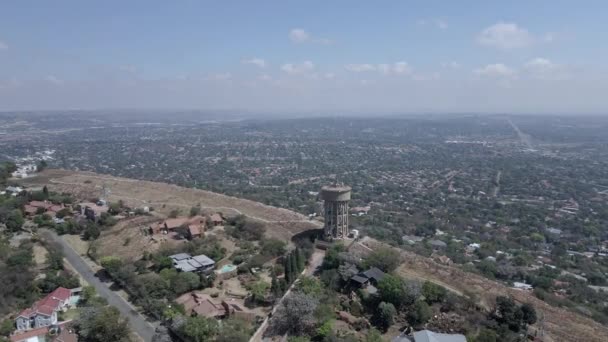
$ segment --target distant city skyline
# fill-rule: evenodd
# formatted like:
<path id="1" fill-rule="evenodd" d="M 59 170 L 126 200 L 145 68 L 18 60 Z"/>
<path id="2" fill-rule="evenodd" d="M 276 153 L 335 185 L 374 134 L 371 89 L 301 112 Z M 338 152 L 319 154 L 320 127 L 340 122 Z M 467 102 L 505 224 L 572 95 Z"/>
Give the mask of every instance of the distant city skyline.
<path id="1" fill-rule="evenodd" d="M 605 20 L 608 4 L 602 1 L 516 1 L 504 2 L 470 1 L 389 1 L 381 2 L 323 1 L 206 2 L 120 1 L 90 2 L 60 0 L 51 2 L 22 1 L 5 3 L 0 8 L 0 111 L 33 110 L 125 108 L 230 110 L 282 112 L 373 113 L 411 113 L 432 112 L 599 114 L 608 112 L 608 47 L 603 43 L 608 26 Z"/>

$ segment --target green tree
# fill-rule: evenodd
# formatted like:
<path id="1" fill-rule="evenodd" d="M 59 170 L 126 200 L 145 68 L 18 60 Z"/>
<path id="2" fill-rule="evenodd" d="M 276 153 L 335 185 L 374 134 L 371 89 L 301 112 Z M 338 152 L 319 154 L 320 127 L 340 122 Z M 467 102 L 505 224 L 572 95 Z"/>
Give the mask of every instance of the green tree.
<path id="1" fill-rule="evenodd" d="M 381 302 L 378 306 L 375 315 L 374 320 L 376 325 L 385 332 L 394 322 L 394 318 L 398 312 L 395 307 L 392 303 Z"/>
<path id="2" fill-rule="evenodd" d="M 429 305 L 425 301 L 419 300 L 414 303 L 414 305 L 408 313 L 407 318 L 408 316 L 408 321 L 414 325 L 421 325 L 427 322 L 432 316 L 432 311 Z"/>
<path id="3" fill-rule="evenodd" d="M 416 299 L 416 295 L 410 292 L 407 287 L 403 279 L 398 276 L 387 274 L 378 284 L 378 289 L 381 300 L 385 302 L 393 304 L 395 307 L 400 308 L 406 305 L 413 303 Z"/>
<path id="4" fill-rule="evenodd" d="M 498 337 L 495 331 L 485 328 L 480 330 L 479 334 L 475 338 L 473 342 L 496 342 L 498 341 Z"/>
<path id="5" fill-rule="evenodd" d="M 529 303 L 525 303 L 521 306 L 520 310 L 522 311 L 522 318 L 524 323 L 527 324 L 532 324 L 536 323 L 537 319 L 536 311 L 534 307 L 534 306 Z"/>
<path id="6" fill-rule="evenodd" d="M 292 269 L 293 275 L 293 280 L 295 280 L 299 275 L 301 271 L 302 270 L 299 270 L 296 258 L 295 253 L 291 252 L 290 255 L 291 271 Z"/>
<path id="7" fill-rule="evenodd" d="M 194 206 L 190 208 L 190 217 L 196 216 L 200 214 L 201 212 L 201 207 L 199 206 Z"/>
<path id="8" fill-rule="evenodd" d="M 300 271 L 304 270 L 305 266 L 305 259 L 303 255 L 301 250 L 297 247 L 296 246 L 295 252 L 296 258 L 296 262 Z"/>
<path id="9" fill-rule="evenodd" d="M 7 319 L 5 320 L 3 320 L 1 324 L 0 322 L 0 336 L 9 336 L 15 329 L 15 324 L 13 320 Z"/>
<path id="10" fill-rule="evenodd" d="M 427 281 L 426 280 L 422 287 L 422 294 L 425 298 L 426 302 L 430 304 L 440 302 L 444 300 L 447 294 L 447 290 L 443 287 L 434 283 Z"/>
<path id="11" fill-rule="evenodd" d="M 284 264 L 285 272 L 285 279 L 288 284 L 292 284 L 290 283 L 294 280 L 293 275 L 292 265 L 291 258 L 291 254 L 288 254 L 285 258 Z"/>
<path id="12" fill-rule="evenodd" d="M 80 318 L 76 324 L 76 330 L 79 336 L 79 339 L 87 342 L 123 342 L 130 341 L 129 336 L 130 332 L 127 321 L 121 317 L 119 311 L 115 307 L 107 306 L 105 307 L 91 307 L 81 309 Z"/>
<path id="13" fill-rule="evenodd" d="M 249 290 L 251 294 L 252 301 L 257 303 L 262 302 L 265 300 L 268 288 L 270 287 L 268 283 L 262 281 L 258 281 L 249 286 Z"/>
<path id="14" fill-rule="evenodd" d="M 264 255 L 273 256 L 273 257 L 283 255 L 285 252 L 286 243 L 280 240 L 272 238 L 268 238 L 263 240 L 261 244 L 261 249 L 260 253 Z"/>
<path id="15" fill-rule="evenodd" d="M 100 263 L 103 268 L 110 274 L 114 274 L 123 266 L 123 262 L 122 261 L 119 257 L 113 256 L 107 256 L 102 258 L 101 257 Z"/>
<path id="16" fill-rule="evenodd" d="M 42 191 L 44 195 L 48 198 L 49 194 L 49 192 L 47 187 L 46 185 L 44 186 Z"/>
<path id="17" fill-rule="evenodd" d="M 384 342 L 385 340 L 383 339 L 381 334 L 377 329 L 373 328 L 369 330 L 363 341 L 364 342 Z"/>
<path id="18" fill-rule="evenodd" d="M 400 263 L 400 255 L 397 251 L 392 248 L 388 247 L 382 247 L 373 251 L 365 260 L 365 265 L 368 267 L 376 267 L 380 269 L 385 272 L 391 272 L 395 270 Z"/>
<path id="19" fill-rule="evenodd" d="M 13 209 L 9 214 L 6 219 L 5 224 L 8 230 L 14 232 L 20 230 L 23 225 L 25 221 L 22 214 L 21 210 L 17 209 Z"/>
<path id="20" fill-rule="evenodd" d="M 296 288 L 303 293 L 318 298 L 323 292 L 323 287 L 321 282 L 317 278 L 305 276 L 302 276 L 298 282 Z"/>
<path id="21" fill-rule="evenodd" d="M 198 289 L 200 286 L 200 278 L 197 274 L 189 272 L 180 272 L 176 276 L 171 283 L 171 287 L 174 293 L 178 295 L 192 290 Z"/>
<path id="22" fill-rule="evenodd" d="M 183 325 L 179 329 L 182 334 L 186 337 L 188 341 L 197 342 L 205 342 L 212 341 L 218 335 L 219 331 L 219 325 L 215 319 L 198 316 L 188 317 Z"/>

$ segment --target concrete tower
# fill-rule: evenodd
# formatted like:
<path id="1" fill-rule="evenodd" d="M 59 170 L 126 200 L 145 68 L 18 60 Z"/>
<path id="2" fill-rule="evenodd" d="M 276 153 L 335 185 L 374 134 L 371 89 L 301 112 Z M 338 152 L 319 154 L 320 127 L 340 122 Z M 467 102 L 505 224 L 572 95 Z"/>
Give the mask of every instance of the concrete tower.
<path id="1" fill-rule="evenodd" d="M 351 198 L 351 187 L 340 185 L 335 185 L 333 186 L 324 186 L 321 191 L 321 197 L 324 201 L 324 235 L 326 240 L 340 239 L 348 237 L 349 232 L 348 228 L 349 208 L 348 204 Z"/>

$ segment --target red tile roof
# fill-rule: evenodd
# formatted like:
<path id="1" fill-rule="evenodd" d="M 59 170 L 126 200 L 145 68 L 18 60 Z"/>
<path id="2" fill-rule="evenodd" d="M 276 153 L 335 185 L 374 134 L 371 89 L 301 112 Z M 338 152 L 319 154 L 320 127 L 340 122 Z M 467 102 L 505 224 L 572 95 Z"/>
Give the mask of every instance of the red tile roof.
<path id="1" fill-rule="evenodd" d="M 36 337 L 39 336 L 44 336 L 48 333 L 49 327 L 42 327 L 35 329 L 31 330 L 20 333 L 15 334 L 10 336 L 10 340 L 13 342 L 17 342 L 26 341 L 30 338 Z"/>
<path id="2" fill-rule="evenodd" d="M 51 316 L 53 312 L 59 309 L 62 302 L 66 302 L 70 298 L 71 294 L 71 290 L 63 287 L 59 287 L 49 294 L 42 299 L 32 305 L 32 307 L 24 310 L 18 316 L 30 317 L 34 314 L 42 314 L 47 316 Z"/>
<path id="3" fill-rule="evenodd" d="M 190 235 L 192 236 L 201 235 L 201 229 L 200 225 L 194 224 L 190 224 L 188 227 Z"/>

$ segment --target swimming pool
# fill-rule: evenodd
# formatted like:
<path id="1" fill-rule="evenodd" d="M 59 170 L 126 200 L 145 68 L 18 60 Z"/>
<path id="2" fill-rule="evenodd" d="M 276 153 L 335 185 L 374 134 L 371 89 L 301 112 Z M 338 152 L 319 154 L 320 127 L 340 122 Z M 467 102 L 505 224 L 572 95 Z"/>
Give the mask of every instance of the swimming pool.
<path id="1" fill-rule="evenodd" d="M 236 265 L 231 264 L 227 264 L 223 266 L 218 270 L 218 273 L 225 273 L 234 271 L 237 267 Z"/>

